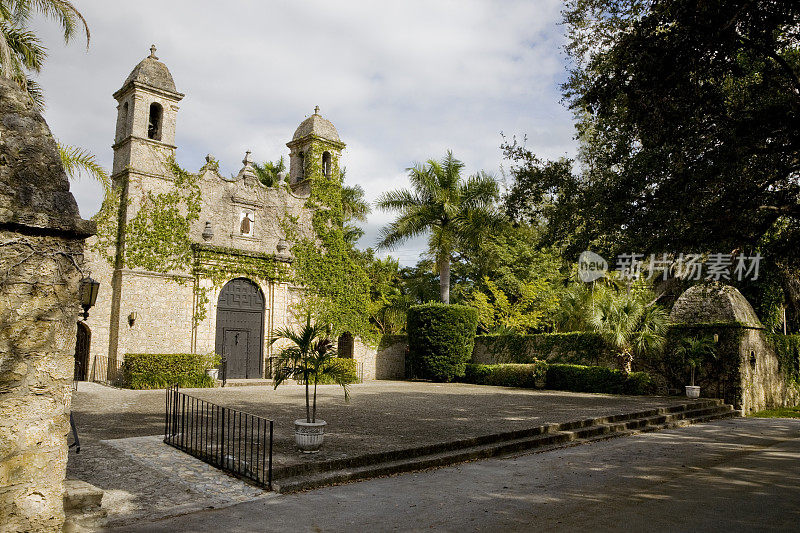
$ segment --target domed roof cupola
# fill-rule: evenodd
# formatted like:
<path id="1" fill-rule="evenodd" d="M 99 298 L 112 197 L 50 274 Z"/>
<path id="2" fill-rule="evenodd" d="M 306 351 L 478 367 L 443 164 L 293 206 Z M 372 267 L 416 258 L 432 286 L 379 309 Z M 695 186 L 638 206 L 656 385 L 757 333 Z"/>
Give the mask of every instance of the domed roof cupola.
<path id="1" fill-rule="evenodd" d="M 313 115 L 303 120 L 296 130 L 293 136 L 293 141 L 300 140 L 312 135 L 326 140 L 337 142 L 341 142 L 337 131 L 333 124 L 319 114 L 319 106 L 316 106 Z"/>
<path id="2" fill-rule="evenodd" d="M 316 106 L 313 114 L 302 121 L 296 130 L 291 141 L 286 144 L 290 149 L 290 163 L 289 182 L 296 194 L 305 195 L 310 193 L 310 181 L 317 179 L 341 179 L 338 163 L 342 151 L 346 145 L 342 142 L 336 129 L 332 123 L 321 116 L 319 112 L 319 106 Z"/>
<path id="3" fill-rule="evenodd" d="M 124 92 L 130 85 L 135 84 L 145 86 L 149 88 L 168 92 L 178 94 L 172 75 L 166 65 L 155 55 L 156 48 L 153 44 L 150 48 L 150 55 L 137 64 L 128 76 L 119 92 L 120 93 Z"/>

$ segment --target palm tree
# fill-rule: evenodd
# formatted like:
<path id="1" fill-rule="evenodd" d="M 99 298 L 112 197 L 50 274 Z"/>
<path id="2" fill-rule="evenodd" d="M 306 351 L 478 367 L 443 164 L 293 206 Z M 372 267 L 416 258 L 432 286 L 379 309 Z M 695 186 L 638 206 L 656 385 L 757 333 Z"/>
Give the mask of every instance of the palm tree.
<path id="1" fill-rule="evenodd" d="M 431 159 L 424 165 L 418 163 L 407 169 L 413 191 L 405 189 L 386 192 L 377 199 L 377 206 L 384 211 L 399 211 L 399 217 L 381 230 L 379 248 L 392 248 L 410 238 L 429 233 L 429 251 L 435 259 L 435 265 L 439 276 L 441 301 L 449 304 L 450 282 L 450 266 L 454 252 L 462 246 L 474 245 L 486 234 L 501 223 L 502 219 L 494 206 L 499 196 L 497 182 L 483 171 L 463 181 L 460 174 L 464 166 L 449 150 L 441 162 Z"/>
<path id="2" fill-rule="evenodd" d="M 610 291 L 594 302 L 589 321 L 594 330 L 603 335 L 607 342 L 617 349 L 621 368 L 626 374 L 632 370 L 632 363 L 635 355 L 645 355 L 661 348 L 664 344 L 668 318 L 666 312 L 654 302 L 646 303 L 644 298 L 631 292 L 622 292 L 615 294 Z"/>
<path id="3" fill-rule="evenodd" d="M 253 167 L 256 174 L 260 181 L 267 187 L 274 187 L 278 185 L 280 181 L 279 176 L 280 173 L 285 172 L 286 168 L 283 156 L 281 156 L 276 162 L 269 161 L 265 161 L 264 164 L 253 163 Z"/>
<path id="4" fill-rule="evenodd" d="M 67 174 L 73 181 L 80 178 L 84 172 L 98 181 L 103 187 L 106 194 L 110 193 L 111 183 L 108 174 L 96 160 L 95 156 L 87 151 L 78 147 L 67 145 L 57 142 L 58 147 L 61 160 Z"/>
<path id="5" fill-rule="evenodd" d="M 365 193 L 363 189 L 360 185 L 342 185 L 341 190 L 341 196 L 343 220 L 343 232 L 344 238 L 347 243 L 354 244 L 363 236 L 364 232 L 362 228 L 352 223 L 354 221 L 365 222 L 371 210 L 369 203 L 364 199 Z M 346 168 L 341 168 L 341 178 L 343 182 L 346 174 Z"/>
<path id="6" fill-rule="evenodd" d="M 695 370 L 708 358 L 716 358 L 715 344 L 712 337 L 708 336 L 701 337 L 691 337 L 683 339 L 677 348 L 676 353 L 685 363 L 690 369 L 690 382 L 691 386 L 695 386 Z"/>
<path id="7" fill-rule="evenodd" d="M 349 400 L 347 374 L 343 368 L 334 362 L 338 355 L 326 333 L 326 328 L 317 324 L 312 324 L 310 314 L 306 321 L 299 331 L 286 327 L 273 332 L 271 344 L 280 339 L 290 340 L 291 345 L 281 350 L 277 356 L 277 364 L 278 368 L 274 382 L 275 389 L 288 378 L 300 379 L 305 385 L 306 413 L 306 421 L 310 423 L 316 422 L 316 409 L 317 385 L 320 377 L 327 376 L 335 383 L 343 387 L 346 401 Z M 309 383 L 313 378 L 313 401 L 310 396 Z"/>
<path id="8" fill-rule="evenodd" d="M 41 44 L 39 39 L 27 28 L 33 15 L 38 13 L 59 23 L 63 29 L 65 43 L 75 36 L 81 26 L 86 35 L 87 47 L 90 39 L 90 31 L 84 18 L 69 0 L 0 0 L 0 75 L 13 80 L 29 95 L 39 111 L 44 108 L 43 94 L 38 84 L 30 78 L 29 73 L 39 73 L 46 58 L 46 50 Z"/>

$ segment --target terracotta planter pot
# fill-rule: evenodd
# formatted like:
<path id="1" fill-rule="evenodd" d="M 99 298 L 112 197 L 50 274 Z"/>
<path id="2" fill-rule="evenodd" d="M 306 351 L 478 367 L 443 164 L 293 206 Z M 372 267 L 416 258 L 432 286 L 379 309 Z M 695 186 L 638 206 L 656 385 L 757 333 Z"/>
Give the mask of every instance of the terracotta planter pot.
<path id="1" fill-rule="evenodd" d="M 324 436 L 324 429 L 327 423 L 321 420 L 309 423 L 304 419 L 297 419 L 295 422 L 295 438 L 298 448 L 304 453 L 317 453 L 322 445 Z"/>
<path id="2" fill-rule="evenodd" d="M 700 394 L 700 387 L 698 386 L 685 386 L 686 396 L 691 399 L 695 399 L 699 398 Z"/>

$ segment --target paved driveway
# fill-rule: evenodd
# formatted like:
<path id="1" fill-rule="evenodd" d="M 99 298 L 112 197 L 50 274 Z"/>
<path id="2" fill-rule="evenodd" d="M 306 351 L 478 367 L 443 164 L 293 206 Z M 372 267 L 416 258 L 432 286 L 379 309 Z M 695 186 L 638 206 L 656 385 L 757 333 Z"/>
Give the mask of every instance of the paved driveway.
<path id="1" fill-rule="evenodd" d="M 457 466 L 288 495 L 278 495 L 217 510 L 199 512 L 152 523 L 141 523 L 114 531 L 224 532 L 275 531 L 648 531 L 797 531 L 800 523 L 800 421 L 773 419 L 731 419 L 684 428 L 609 440 L 571 448 L 510 458 L 491 459 Z"/>

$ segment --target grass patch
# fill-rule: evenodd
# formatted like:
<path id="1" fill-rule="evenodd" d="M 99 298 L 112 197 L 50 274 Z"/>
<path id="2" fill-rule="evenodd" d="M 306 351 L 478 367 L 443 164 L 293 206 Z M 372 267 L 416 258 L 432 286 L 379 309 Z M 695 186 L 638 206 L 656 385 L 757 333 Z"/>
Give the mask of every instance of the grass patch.
<path id="1" fill-rule="evenodd" d="M 761 418 L 800 418 L 800 405 L 792 407 L 784 407 L 773 409 L 769 409 L 749 414 L 748 417 Z"/>

